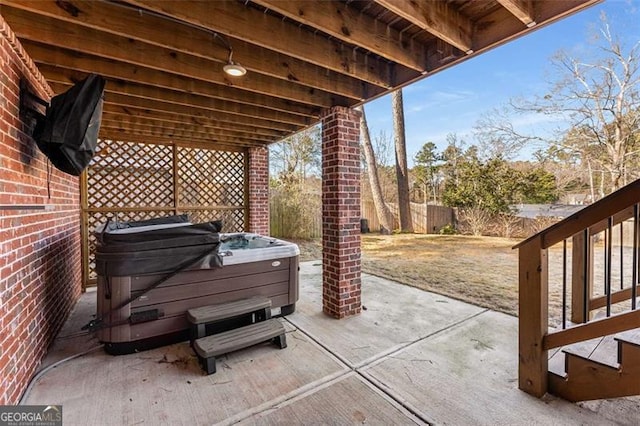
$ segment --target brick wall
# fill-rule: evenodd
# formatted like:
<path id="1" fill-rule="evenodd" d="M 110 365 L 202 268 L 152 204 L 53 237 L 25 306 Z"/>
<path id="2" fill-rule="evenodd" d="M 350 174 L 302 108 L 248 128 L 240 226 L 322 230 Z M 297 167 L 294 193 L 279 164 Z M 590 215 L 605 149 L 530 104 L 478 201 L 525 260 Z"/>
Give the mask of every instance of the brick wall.
<path id="1" fill-rule="evenodd" d="M 0 209 L 0 404 L 16 404 L 46 352 L 47 348 L 73 308 L 81 290 L 80 224 L 78 179 L 52 169 L 50 181 L 51 199 L 47 194 L 47 168 L 45 158 L 25 132 L 33 128 L 34 122 L 20 111 L 19 90 L 20 80 L 25 79 L 41 98 L 48 99 L 50 89 L 0 15 L 0 205 L 48 205 L 48 210 L 25 209 L 21 210 Z"/>
<path id="2" fill-rule="evenodd" d="M 269 235 L 269 161 L 268 148 L 264 147 L 258 148 L 250 148 L 248 151 L 248 175 L 249 179 L 248 192 L 248 203 L 249 207 L 248 218 L 248 231 L 264 235 Z"/>
<path id="3" fill-rule="evenodd" d="M 325 113 L 322 122 L 322 163 L 323 243 L 323 311 L 337 319 L 360 313 L 361 307 L 361 259 L 360 222 L 361 215 L 360 198 L 360 175 L 359 112 L 343 107 L 334 107 Z"/>

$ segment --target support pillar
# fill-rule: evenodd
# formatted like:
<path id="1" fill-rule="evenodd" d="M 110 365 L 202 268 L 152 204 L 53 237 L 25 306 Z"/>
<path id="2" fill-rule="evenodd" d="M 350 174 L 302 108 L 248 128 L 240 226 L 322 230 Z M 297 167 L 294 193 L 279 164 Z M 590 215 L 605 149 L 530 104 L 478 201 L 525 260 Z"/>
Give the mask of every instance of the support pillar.
<path id="1" fill-rule="evenodd" d="M 360 148 L 359 139 L 360 135 L 359 124 L 360 115 L 358 111 L 343 107 L 333 107 L 325 112 L 322 121 L 322 159 L 323 273 L 323 312 L 336 318 L 342 318 L 361 313 L 361 250 L 360 227 L 361 210 L 360 203 Z"/>
<path id="2" fill-rule="evenodd" d="M 246 188 L 246 203 L 248 211 L 245 212 L 246 228 L 248 232 L 252 232 L 262 235 L 269 235 L 270 231 L 269 212 L 269 155 L 268 148 L 264 147 L 256 147 L 247 149 L 247 159 L 245 162 L 245 170 L 248 176 Z"/>

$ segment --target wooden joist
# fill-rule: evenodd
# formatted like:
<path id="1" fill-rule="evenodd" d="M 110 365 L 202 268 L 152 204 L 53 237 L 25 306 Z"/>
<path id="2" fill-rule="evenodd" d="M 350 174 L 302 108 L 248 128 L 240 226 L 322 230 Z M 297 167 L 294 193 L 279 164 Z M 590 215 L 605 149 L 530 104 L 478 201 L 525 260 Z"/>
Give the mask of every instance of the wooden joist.
<path id="1" fill-rule="evenodd" d="M 389 87 L 393 85 L 392 74 L 386 62 L 376 58 L 367 56 L 364 52 L 348 46 L 344 46 L 322 35 L 311 32 L 294 22 L 263 12 L 252 7 L 236 1 L 192 2 L 188 8 L 181 2 L 149 0 L 132 0 L 129 2 L 143 8 L 174 17 L 198 26 L 216 31 L 231 37 L 240 38 L 256 46 L 285 54 L 339 73 L 352 76 L 360 80 L 382 87 Z"/>
<path id="2" fill-rule="evenodd" d="M 147 122 L 125 130 L 132 132 L 140 130 L 143 138 L 149 135 L 145 128 L 165 120 L 163 140 L 175 138 L 175 116 L 193 113 L 196 119 L 212 119 L 200 110 L 217 111 L 216 122 L 224 122 L 227 129 L 237 122 L 238 143 L 244 146 L 247 125 L 277 132 L 268 143 L 301 130 L 317 122 L 325 110 L 337 106 L 354 107 L 527 33 L 530 28 L 548 24 L 598 2 L 594 0 L 534 1 L 526 0 L 500 0 L 496 2 L 479 2 L 470 0 L 413 2 L 402 0 L 349 1 L 297 0 L 226 0 L 212 1 L 190 0 L 125 0 L 118 2 L 79 0 L 0 0 L 2 15 L 49 83 L 70 85 L 92 72 L 107 78 L 107 93 L 112 106 L 147 110 Z M 222 71 L 232 52 L 234 61 L 243 65 L 248 72 L 243 77 L 230 77 Z M 202 133 L 197 122 L 183 123 L 193 129 L 180 128 L 184 135 Z M 263 144 L 266 132 L 255 132 L 255 143 Z M 247 123 L 247 118 L 255 119 L 256 124 Z M 115 129 L 105 126 L 111 136 Z"/>

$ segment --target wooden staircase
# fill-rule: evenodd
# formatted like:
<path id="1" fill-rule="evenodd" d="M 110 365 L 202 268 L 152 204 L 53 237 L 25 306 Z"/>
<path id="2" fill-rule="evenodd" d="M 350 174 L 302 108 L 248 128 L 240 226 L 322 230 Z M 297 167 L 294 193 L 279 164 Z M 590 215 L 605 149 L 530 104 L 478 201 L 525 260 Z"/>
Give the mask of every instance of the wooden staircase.
<path id="1" fill-rule="evenodd" d="M 640 179 L 632 183 L 516 245 L 519 252 L 519 389 L 540 398 L 548 392 L 574 402 L 580 401 L 640 395 Z M 556 305 L 550 308 L 550 288 L 556 302 L 561 299 L 561 312 Z M 560 270 L 550 270 L 550 263 Z"/>
<path id="2" fill-rule="evenodd" d="M 640 394 L 640 330 L 633 330 L 613 336 L 594 339 L 565 347 L 551 354 L 549 361 L 548 386 L 551 393 L 573 402 L 589 400 L 622 397 Z"/>

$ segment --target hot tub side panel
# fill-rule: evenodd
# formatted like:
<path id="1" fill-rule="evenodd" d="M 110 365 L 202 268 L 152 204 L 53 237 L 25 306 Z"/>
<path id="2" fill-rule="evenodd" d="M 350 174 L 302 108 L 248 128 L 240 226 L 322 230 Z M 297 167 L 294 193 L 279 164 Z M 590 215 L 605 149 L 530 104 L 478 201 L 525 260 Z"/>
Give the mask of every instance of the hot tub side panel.
<path id="1" fill-rule="evenodd" d="M 299 297 L 299 255 L 297 255 L 289 258 L 289 277 L 290 275 L 289 284 L 289 293 L 288 291 L 289 298 L 288 305 L 294 305 L 297 301 Z"/>
<path id="2" fill-rule="evenodd" d="M 183 336 L 188 327 L 185 314 L 188 309 L 213 304 L 217 304 L 255 296 L 264 296 L 270 298 L 274 308 L 291 305 L 298 300 L 298 256 L 292 257 L 225 266 L 221 268 L 183 271 L 144 295 L 142 291 L 164 276 L 162 275 L 146 275 L 126 277 L 98 277 L 98 317 L 104 316 L 132 295 L 142 295 L 138 300 L 114 313 L 106 321 L 111 324 L 120 324 L 98 330 L 98 338 L 105 343 L 127 343 L 158 338 L 172 334 Z M 134 324 L 127 322 L 131 315 L 155 309 L 162 315 L 156 320 Z"/>

